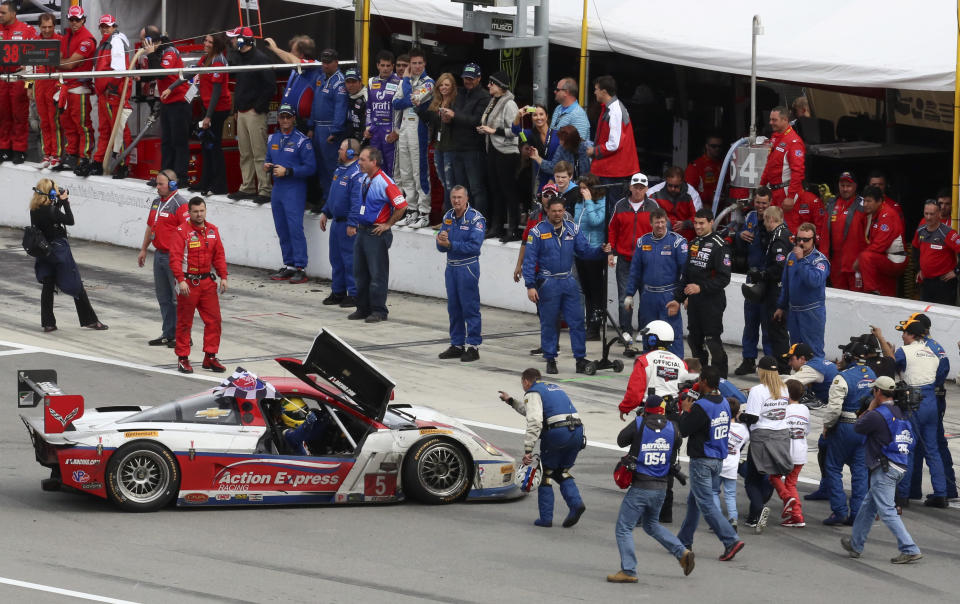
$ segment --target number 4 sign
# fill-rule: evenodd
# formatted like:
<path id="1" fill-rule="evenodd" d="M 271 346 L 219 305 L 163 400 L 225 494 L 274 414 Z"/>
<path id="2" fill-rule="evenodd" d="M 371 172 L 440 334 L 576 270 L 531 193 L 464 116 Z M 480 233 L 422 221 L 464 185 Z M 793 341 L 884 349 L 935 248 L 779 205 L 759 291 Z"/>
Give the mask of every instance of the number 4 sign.
<path id="1" fill-rule="evenodd" d="M 742 146 L 736 148 L 730 165 L 730 172 L 731 186 L 754 189 L 760 186 L 760 181 L 770 149 L 769 145 L 750 147 Z"/>

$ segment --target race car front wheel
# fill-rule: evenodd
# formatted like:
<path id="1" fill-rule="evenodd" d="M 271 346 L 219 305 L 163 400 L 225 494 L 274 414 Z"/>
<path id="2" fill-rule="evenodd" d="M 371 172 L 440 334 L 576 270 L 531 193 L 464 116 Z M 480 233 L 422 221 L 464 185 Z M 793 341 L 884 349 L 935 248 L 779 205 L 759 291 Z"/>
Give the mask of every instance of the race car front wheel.
<path id="1" fill-rule="evenodd" d="M 467 494 L 471 479 L 471 462 L 467 454 L 459 445 L 441 438 L 430 438 L 417 443 L 406 456 L 403 462 L 403 486 L 409 497 L 426 504 L 442 504 L 457 501 Z"/>
<path id="2" fill-rule="evenodd" d="M 124 445 L 113 454 L 108 464 L 106 477 L 108 498 L 124 510 L 134 512 L 148 512 L 155 511 L 167 505 L 176 495 L 179 489 L 180 477 L 178 465 L 172 453 L 164 447 L 151 441 L 136 441 Z"/>

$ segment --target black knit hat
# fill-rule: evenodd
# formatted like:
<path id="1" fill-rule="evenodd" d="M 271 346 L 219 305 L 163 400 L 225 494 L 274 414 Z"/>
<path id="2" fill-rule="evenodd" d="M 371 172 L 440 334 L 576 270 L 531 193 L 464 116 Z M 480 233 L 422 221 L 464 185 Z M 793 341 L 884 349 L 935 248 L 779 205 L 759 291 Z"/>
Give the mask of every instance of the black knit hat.
<path id="1" fill-rule="evenodd" d="M 501 70 L 496 72 L 489 76 L 489 80 L 501 88 L 505 90 L 510 90 L 510 79 L 508 75 L 505 71 Z"/>

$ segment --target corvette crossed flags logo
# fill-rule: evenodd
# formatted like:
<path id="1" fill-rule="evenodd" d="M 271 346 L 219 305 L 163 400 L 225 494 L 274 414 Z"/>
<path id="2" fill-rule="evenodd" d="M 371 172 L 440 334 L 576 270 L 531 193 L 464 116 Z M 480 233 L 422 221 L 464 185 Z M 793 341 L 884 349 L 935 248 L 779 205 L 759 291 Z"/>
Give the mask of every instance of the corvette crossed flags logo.
<path id="1" fill-rule="evenodd" d="M 64 419 L 57 411 L 51 408 L 48 408 L 50 415 L 56 420 L 65 428 L 66 424 L 76 417 L 79 411 L 79 408 L 76 408 L 69 413 L 67 415 Z"/>

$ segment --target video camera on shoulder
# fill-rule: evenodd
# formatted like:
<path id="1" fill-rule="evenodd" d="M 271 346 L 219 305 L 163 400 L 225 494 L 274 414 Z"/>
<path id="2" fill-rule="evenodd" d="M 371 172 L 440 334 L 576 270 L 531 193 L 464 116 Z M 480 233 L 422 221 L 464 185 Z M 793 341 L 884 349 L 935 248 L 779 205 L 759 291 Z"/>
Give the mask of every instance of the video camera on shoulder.
<path id="1" fill-rule="evenodd" d="M 854 362 L 858 359 L 862 359 L 874 354 L 879 354 L 880 350 L 879 340 L 872 333 L 867 333 L 856 336 L 851 336 L 849 344 L 838 346 L 842 352 L 843 361 L 848 365 Z"/>
<path id="2" fill-rule="evenodd" d="M 905 381 L 901 381 L 896 382 L 896 387 L 893 392 L 893 400 L 895 405 L 900 408 L 903 413 L 913 413 L 918 409 L 923 399 L 923 394 L 920 388 L 908 386 Z"/>

